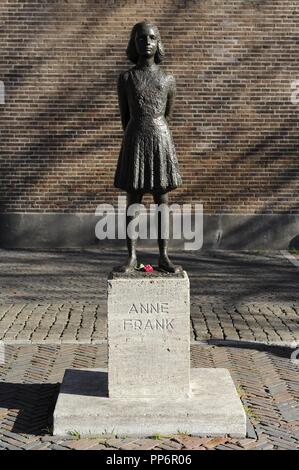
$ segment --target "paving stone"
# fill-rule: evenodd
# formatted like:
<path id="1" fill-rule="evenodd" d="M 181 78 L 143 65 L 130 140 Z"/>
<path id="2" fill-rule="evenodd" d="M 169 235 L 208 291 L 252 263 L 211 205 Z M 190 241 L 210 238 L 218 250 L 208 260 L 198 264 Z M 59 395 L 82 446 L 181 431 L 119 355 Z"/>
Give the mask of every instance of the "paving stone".
<path id="1" fill-rule="evenodd" d="M 256 445 L 256 439 L 244 439 L 240 440 L 239 443 L 238 443 L 240 447 L 246 450 L 254 449 Z M 217 448 L 218 450 L 218 447 Z"/>
<path id="2" fill-rule="evenodd" d="M 184 448 L 188 449 L 189 450 L 195 449 L 202 446 L 204 446 L 212 439 L 185 435 L 179 435 L 174 437 L 174 440 L 180 444 L 184 446 Z"/>
<path id="3" fill-rule="evenodd" d="M 125 450 L 150 450 L 154 448 L 159 445 L 159 441 L 158 441 L 154 439 L 139 439 L 131 443 L 125 444 L 121 447 Z"/>
<path id="4" fill-rule="evenodd" d="M 232 450 L 231 446 L 227 445 L 220 445 L 216 447 L 216 450 L 224 450 L 224 451 L 228 450 Z M 240 448 L 237 450 L 241 450 Z"/>
<path id="5" fill-rule="evenodd" d="M 66 447 L 67 446 L 62 446 L 57 444 L 53 444 L 51 447 L 51 450 L 71 450 Z"/>
<path id="6" fill-rule="evenodd" d="M 289 400 L 285 403 L 281 403 L 277 404 L 278 408 L 282 415 L 285 420 L 289 422 L 292 421 L 299 421 L 299 406 L 298 402 L 294 401 L 289 401 Z"/>
<path id="7" fill-rule="evenodd" d="M 98 444 L 97 440 L 93 439 L 83 439 L 85 438 L 81 439 L 69 441 L 66 441 L 65 444 L 68 447 L 72 449 L 79 450 L 85 449 L 86 450 L 97 445 L 99 445 Z"/>
<path id="8" fill-rule="evenodd" d="M 242 447 L 239 445 L 234 443 L 230 443 L 228 442 L 224 445 L 225 444 L 220 444 L 215 448 L 218 450 L 238 450 L 238 451 L 242 450 Z"/>
<path id="9" fill-rule="evenodd" d="M 36 441 L 38 442 L 33 442 L 28 444 L 24 446 L 24 450 L 49 450 L 50 444 L 51 443 L 40 442 L 42 441 Z"/>
<path id="10" fill-rule="evenodd" d="M 133 443 L 139 439 L 137 438 L 117 438 L 113 437 L 109 439 L 107 439 L 104 441 L 107 446 L 111 447 L 120 448 L 132 443 Z"/>
<path id="11" fill-rule="evenodd" d="M 299 450 L 299 446 L 298 444 L 294 444 L 288 443 L 278 440 L 274 440 L 272 441 L 275 446 L 277 450 Z"/>
<path id="12" fill-rule="evenodd" d="M 101 444 L 98 444 L 92 447 L 88 448 L 89 451 L 99 450 L 103 451 L 101 450 L 108 450 L 108 449 L 105 445 Z M 87 449 L 82 449 L 85 450 Z"/>
<path id="13" fill-rule="evenodd" d="M 222 445 L 226 443 L 227 442 L 227 438 L 223 438 L 219 437 L 218 438 L 214 438 L 210 440 L 204 444 L 203 444 L 205 448 L 210 449 L 211 449 L 220 445 Z"/>
<path id="14" fill-rule="evenodd" d="M 168 449 L 173 450 L 177 450 L 181 449 L 182 445 L 174 439 L 163 439 L 162 445 L 166 447 L 164 448 L 168 447 Z"/>

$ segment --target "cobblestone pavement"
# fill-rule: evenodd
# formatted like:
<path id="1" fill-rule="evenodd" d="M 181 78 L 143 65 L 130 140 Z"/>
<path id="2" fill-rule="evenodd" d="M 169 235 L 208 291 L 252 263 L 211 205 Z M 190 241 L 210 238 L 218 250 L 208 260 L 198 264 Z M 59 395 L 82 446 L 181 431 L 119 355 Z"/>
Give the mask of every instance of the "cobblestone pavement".
<path id="1" fill-rule="evenodd" d="M 7 342 L 5 362 L 0 368 L 0 449 L 91 449 L 95 450 L 120 449 L 299 449 L 299 393 L 298 366 L 290 360 L 294 345 L 299 343 L 298 321 L 299 307 L 297 290 L 299 270 L 280 253 L 227 252 L 219 251 L 195 253 L 174 252 L 173 260 L 183 265 L 191 279 L 191 355 L 193 367 L 224 367 L 230 370 L 248 415 L 248 437 L 241 440 L 226 438 L 201 438 L 183 435 L 142 439 L 120 439 L 115 436 L 99 436 L 88 439 L 74 435 L 64 439 L 51 437 L 51 419 L 61 380 L 65 369 L 71 367 L 103 367 L 107 366 L 106 323 L 106 279 L 111 268 L 125 259 L 126 251 L 44 252 L 8 251 L 0 250 L 0 338 Z M 151 252 L 139 260 L 153 265 L 156 261 Z"/>
<path id="2" fill-rule="evenodd" d="M 96 367 L 107 367 L 107 344 L 95 345 L 62 345 L 42 345 L 6 346 L 6 362 L 0 368 L 0 449 L 29 449 L 48 450 L 89 449 L 93 450 L 124 449 L 131 450 L 144 449 L 195 449 L 199 450 L 214 449 L 224 450 L 229 449 L 299 449 L 299 391 L 298 366 L 290 361 L 290 348 L 251 345 L 244 348 L 237 346 L 205 346 L 193 343 L 191 350 L 192 367 L 224 367 L 230 370 L 248 417 L 248 434 L 246 439 L 216 438 L 207 437 L 201 438 L 186 435 L 160 436 L 143 439 L 119 438 L 113 435 L 107 436 L 102 435 L 91 438 L 82 438 L 75 433 L 65 438 L 51 436 L 53 410 L 65 368 Z"/>
<path id="3" fill-rule="evenodd" d="M 95 250 L 60 252 L 37 252 L 0 250 L 0 339 L 6 342 L 37 343 L 45 342 L 53 344 L 78 342 L 84 344 L 104 342 L 106 338 L 106 280 L 111 267 L 121 263 L 126 255 L 125 251 L 107 250 Z M 299 312 L 298 291 L 299 269 L 280 253 L 239 252 L 213 251 L 196 253 L 176 251 L 173 255 L 174 261 L 183 265 L 189 275 L 191 284 L 191 339 L 197 341 L 208 341 L 215 344 L 226 342 L 256 342 L 266 344 L 296 347 L 299 343 Z M 141 262 L 156 264 L 156 257 L 150 251 L 140 258 Z"/>

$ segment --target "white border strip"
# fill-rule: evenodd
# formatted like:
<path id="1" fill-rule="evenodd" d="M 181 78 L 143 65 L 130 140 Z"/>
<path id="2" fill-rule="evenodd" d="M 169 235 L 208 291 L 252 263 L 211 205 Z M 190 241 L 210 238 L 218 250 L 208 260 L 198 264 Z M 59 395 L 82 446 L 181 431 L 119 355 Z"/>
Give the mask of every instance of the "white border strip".
<path id="1" fill-rule="evenodd" d="M 299 259 L 288 251 L 289 250 L 281 250 L 281 254 L 291 263 L 298 269 L 299 269 Z"/>
<path id="2" fill-rule="evenodd" d="M 0 343 L 0 366 L 5 364 L 5 345 L 1 340 Z"/>
<path id="3" fill-rule="evenodd" d="M 5 104 L 5 87 L 4 82 L 0 80 L 0 104 Z"/>

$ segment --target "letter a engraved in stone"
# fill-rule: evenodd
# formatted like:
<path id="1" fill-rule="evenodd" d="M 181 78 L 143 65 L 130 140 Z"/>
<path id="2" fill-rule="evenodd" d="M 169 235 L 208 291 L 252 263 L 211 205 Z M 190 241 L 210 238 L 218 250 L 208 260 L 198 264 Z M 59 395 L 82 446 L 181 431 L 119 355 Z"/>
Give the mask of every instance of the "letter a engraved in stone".
<path id="1" fill-rule="evenodd" d="M 151 328 L 153 331 L 154 329 L 154 328 L 152 324 L 150 319 L 148 319 L 145 325 L 144 329 Z"/>
<path id="2" fill-rule="evenodd" d="M 128 313 L 135 312 L 133 313 L 138 313 L 138 311 L 135 305 L 136 304 L 132 304 L 130 308 Z"/>

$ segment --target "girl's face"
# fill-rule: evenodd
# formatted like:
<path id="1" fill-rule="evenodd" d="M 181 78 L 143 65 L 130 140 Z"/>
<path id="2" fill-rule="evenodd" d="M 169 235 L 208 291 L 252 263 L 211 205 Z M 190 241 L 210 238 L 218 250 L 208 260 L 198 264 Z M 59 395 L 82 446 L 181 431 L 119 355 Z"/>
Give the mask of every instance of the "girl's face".
<path id="1" fill-rule="evenodd" d="M 135 38 L 135 42 L 137 53 L 141 56 L 148 58 L 154 56 L 157 50 L 158 44 L 158 39 L 156 34 L 152 26 L 145 24 L 137 30 Z"/>

